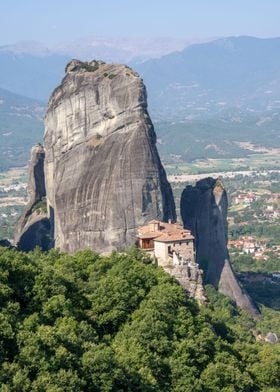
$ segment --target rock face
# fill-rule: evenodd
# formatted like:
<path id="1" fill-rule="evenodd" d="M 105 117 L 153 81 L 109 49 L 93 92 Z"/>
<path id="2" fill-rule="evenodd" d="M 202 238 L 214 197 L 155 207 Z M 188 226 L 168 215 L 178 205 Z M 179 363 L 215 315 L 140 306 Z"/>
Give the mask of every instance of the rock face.
<path id="1" fill-rule="evenodd" d="M 272 344 L 276 344 L 279 343 L 279 339 L 276 333 L 270 332 L 268 332 L 265 336 L 260 334 L 255 334 L 256 341 L 259 342 L 264 342 Z"/>
<path id="2" fill-rule="evenodd" d="M 194 298 L 200 305 L 208 303 L 207 302 L 206 294 L 203 285 L 203 271 L 199 268 L 198 264 L 193 261 L 186 263 L 181 263 L 170 268 L 164 266 L 164 270 L 174 277 L 178 283 L 182 286 L 190 298 Z"/>
<path id="3" fill-rule="evenodd" d="M 239 307 L 249 312 L 254 316 L 258 316 L 258 311 L 247 294 L 240 286 L 235 276 L 229 261 L 229 255 L 227 247 L 227 212 L 228 204 L 226 192 L 221 181 L 211 178 L 207 178 L 197 182 L 196 186 L 187 186 L 182 194 L 181 201 L 181 214 L 184 226 L 186 229 L 190 230 L 195 237 L 196 247 L 196 257 L 197 261 L 204 272 L 204 284 L 210 283 L 222 293 L 233 299 Z"/>
<path id="4" fill-rule="evenodd" d="M 45 250 L 49 249 L 52 245 L 51 234 L 51 227 L 47 212 L 46 197 L 46 191 L 44 177 L 44 164 L 45 154 L 43 146 L 37 145 L 32 148 L 31 153 L 31 158 L 29 166 L 28 197 L 29 202 L 28 202 L 22 215 L 18 222 L 15 234 L 15 239 L 14 241 L 18 248 L 25 251 L 31 250 L 38 246 Z"/>
<path id="5" fill-rule="evenodd" d="M 176 221 L 175 207 L 171 188 L 168 182 L 156 148 L 156 136 L 147 109 L 146 89 L 140 77 L 126 66 L 108 64 L 98 61 L 84 63 L 73 59 L 66 67 L 66 75 L 61 84 L 54 91 L 50 99 L 45 121 L 45 133 L 44 138 L 45 160 L 44 168 L 48 211 L 53 213 L 54 245 L 64 251 L 74 252 L 78 249 L 89 247 L 99 252 L 108 252 L 122 249 L 135 243 L 136 228 L 153 219 Z"/>

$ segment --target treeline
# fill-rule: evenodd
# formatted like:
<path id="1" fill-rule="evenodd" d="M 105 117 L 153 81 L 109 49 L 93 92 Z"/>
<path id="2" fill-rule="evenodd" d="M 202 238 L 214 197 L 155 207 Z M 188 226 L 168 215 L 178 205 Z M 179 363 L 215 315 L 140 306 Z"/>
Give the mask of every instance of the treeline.
<path id="1" fill-rule="evenodd" d="M 280 238 L 280 226 L 278 222 L 274 223 L 259 224 L 255 222 L 251 224 L 250 222 L 245 225 L 234 225 L 229 228 L 229 238 L 233 240 L 237 239 L 241 236 L 251 236 L 253 235 L 259 238 L 271 238 L 271 245 L 277 243 L 277 239 Z M 241 218 L 244 219 L 244 217 Z"/>
<path id="2" fill-rule="evenodd" d="M 280 271 L 280 260 L 278 256 L 272 252 L 266 252 L 265 255 L 268 259 L 262 259 L 258 260 L 250 254 L 239 254 L 239 252 L 235 252 L 231 251 L 231 261 L 236 272 L 251 272 L 268 273 L 272 273 Z"/>
<path id="3" fill-rule="evenodd" d="M 144 255 L 135 250 L 122 254 L 113 253 L 110 257 L 102 257 L 90 251 L 79 252 L 72 256 L 52 250 L 46 254 L 38 250 L 27 254 L 2 247 L 0 253 L 0 392 L 13 391 L 134 391 L 175 391 L 179 392 L 236 391 L 280 391 L 280 346 L 256 343 L 250 329 L 254 327 L 254 322 L 238 312 L 229 300 L 217 294 L 214 289 L 208 287 L 209 305 L 199 309 L 195 302 L 188 299 L 182 289 L 168 274 L 150 264 Z"/>

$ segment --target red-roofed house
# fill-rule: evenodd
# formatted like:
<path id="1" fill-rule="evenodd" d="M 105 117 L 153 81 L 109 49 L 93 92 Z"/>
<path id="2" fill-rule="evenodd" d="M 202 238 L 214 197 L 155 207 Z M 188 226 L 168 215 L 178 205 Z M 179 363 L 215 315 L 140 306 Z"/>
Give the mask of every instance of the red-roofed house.
<path id="1" fill-rule="evenodd" d="M 179 264 L 183 258 L 185 262 L 193 262 L 195 259 L 194 242 L 194 238 L 190 231 L 185 229 L 180 225 L 176 223 L 174 224 L 154 220 L 149 222 L 146 226 L 143 226 L 138 229 L 138 244 L 139 248 L 152 252 L 157 259 L 159 265 L 166 266 Z"/>

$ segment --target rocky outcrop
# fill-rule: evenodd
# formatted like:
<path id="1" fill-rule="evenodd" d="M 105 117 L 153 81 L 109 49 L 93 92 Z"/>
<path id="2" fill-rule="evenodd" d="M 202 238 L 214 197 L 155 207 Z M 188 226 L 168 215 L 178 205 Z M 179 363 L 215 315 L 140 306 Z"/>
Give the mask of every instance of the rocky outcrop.
<path id="1" fill-rule="evenodd" d="M 254 333 L 255 337 L 257 342 L 264 342 L 272 344 L 277 344 L 279 343 L 279 339 L 276 333 L 270 332 L 269 332 L 265 335 Z"/>
<path id="2" fill-rule="evenodd" d="M 29 166 L 28 197 L 28 203 L 25 208 L 23 213 L 18 222 L 15 234 L 15 239 L 14 241 L 18 248 L 25 251 L 31 250 L 38 246 L 45 250 L 49 249 L 52 245 L 51 232 L 51 225 L 47 214 L 46 193 L 44 174 L 44 164 L 45 154 L 43 146 L 37 145 L 32 148 L 31 153 L 31 158 Z"/>
<path id="3" fill-rule="evenodd" d="M 246 292 L 242 289 L 237 280 L 230 264 L 227 246 L 227 210 L 228 206 L 227 195 L 221 180 L 216 180 L 212 178 L 207 178 L 197 182 L 196 186 L 187 186 L 182 194 L 181 201 L 181 214 L 185 229 L 191 230 L 195 238 L 196 248 L 196 259 L 200 266 L 204 272 L 204 284 L 210 283 L 222 293 L 233 299 L 239 307 L 249 312 L 254 316 L 258 316 L 259 313 Z"/>
<path id="4" fill-rule="evenodd" d="M 123 65 L 116 65 L 95 61 L 84 63 L 73 59 L 66 67 L 66 75 L 61 84 L 54 91 L 50 99 L 45 121 L 44 147 L 45 151 L 45 178 L 47 202 L 49 211 L 53 211 L 54 223 L 54 236 L 55 246 L 65 251 L 73 252 L 79 249 L 88 247 L 100 252 L 108 252 L 122 249 L 135 243 L 136 228 L 153 219 L 168 220 L 176 220 L 172 191 L 159 157 L 156 146 L 156 136 L 147 109 L 147 99 L 145 86 L 139 76 L 129 68 Z"/>
<path id="5" fill-rule="evenodd" d="M 203 284 L 203 271 L 200 269 L 198 264 L 193 260 L 188 262 L 181 258 L 180 259 L 180 263 L 176 263 L 169 267 L 164 267 L 165 271 L 175 278 L 175 279 L 183 288 L 186 292 L 190 298 L 194 298 L 200 305 L 207 303 L 206 295 Z"/>

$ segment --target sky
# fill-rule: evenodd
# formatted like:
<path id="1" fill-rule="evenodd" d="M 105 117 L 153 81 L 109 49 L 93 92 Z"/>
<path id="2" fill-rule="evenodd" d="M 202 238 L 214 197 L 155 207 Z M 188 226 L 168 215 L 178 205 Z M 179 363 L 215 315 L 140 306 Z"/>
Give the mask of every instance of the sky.
<path id="1" fill-rule="evenodd" d="M 186 39 L 240 35 L 248 35 L 260 37 L 273 37 L 280 36 L 280 0 L 136 0 L 0 0 L 0 46 L 26 40 L 38 41 L 48 44 L 71 41 L 87 36 L 124 37 L 141 37 L 145 38 L 170 37 Z"/>

